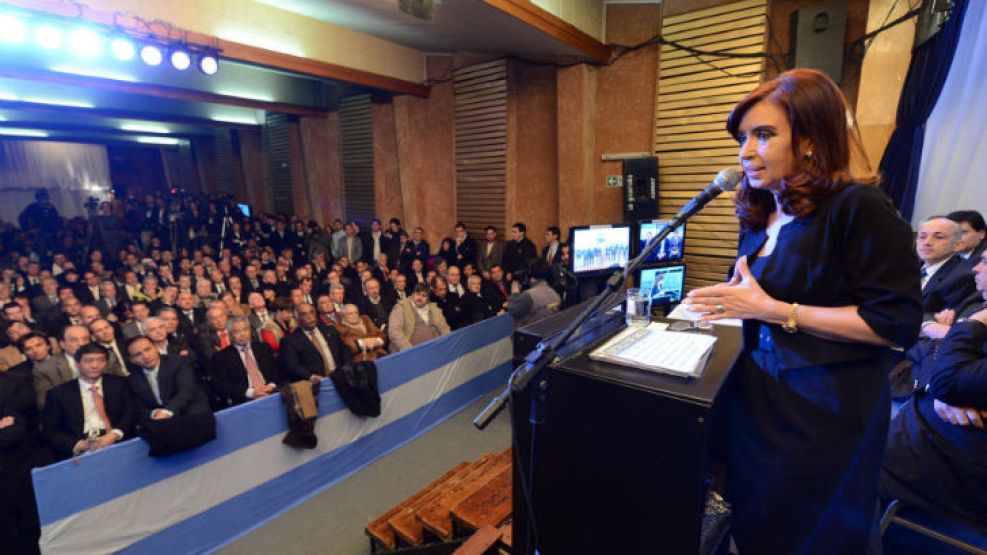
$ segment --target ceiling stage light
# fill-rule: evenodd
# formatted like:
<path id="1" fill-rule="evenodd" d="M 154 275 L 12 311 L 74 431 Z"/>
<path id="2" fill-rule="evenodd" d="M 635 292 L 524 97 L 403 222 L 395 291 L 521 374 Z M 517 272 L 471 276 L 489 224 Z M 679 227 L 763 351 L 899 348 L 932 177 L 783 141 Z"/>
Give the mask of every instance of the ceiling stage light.
<path id="1" fill-rule="evenodd" d="M 39 26 L 35 30 L 35 39 L 41 47 L 51 50 L 58 49 L 63 44 L 63 38 L 61 30 L 54 26 L 49 24 L 44 24 Z"/>
<path id="2" fill-rule="evenodd" d="M 71 52 L 75 55 L 84 58 L 93 58 L 99 55 L 103 48 L 104 39 L 99 34 L 89 29 L 82 28 L 74 30 L 70 33 L 68 42 Z"/>
<path id="3" fill-rule="evenodd" d="M 156 66 L 160 65 L 163 59 L 163 55 L 161 49 L 154 45 L 145 45 L 141 50 L 140 55 L 141 59 L 149 66 Z"/>
<path id="4" fill-rule="evenodd" d="M 217 74 L 219 67 L 219 62 L 217 57 L 212 55 L 204 55 L 200 57 L 198 65 L 199 69 L 203 74 L 211 76 Z"/>
<path id="5" fill-rule="evenodd" d="M 23 20 L 15 16 L 8 14 L 0 14 L 0 42 L 14 44 L 23 42 L 27 36 L 27 29 Z"/>
<path id="6" fill-rule="evenodd" d="M 188 52 L 183 50 L 174 50 L 171 54 L 170 59 L 173 67 L 178 70 L 183 71 L 189 68 L 191 64 L 191 58 Z"/>
<path id="7" fill-rule="evenodd" d="M 130 41 L 125 39 L 117 38 L 112 41 L 110 45 L 110 49 L 113 55 L 117 60 L 124 61 L 128 61 L 134 58 L 135 52 L 134 44 Z"/>

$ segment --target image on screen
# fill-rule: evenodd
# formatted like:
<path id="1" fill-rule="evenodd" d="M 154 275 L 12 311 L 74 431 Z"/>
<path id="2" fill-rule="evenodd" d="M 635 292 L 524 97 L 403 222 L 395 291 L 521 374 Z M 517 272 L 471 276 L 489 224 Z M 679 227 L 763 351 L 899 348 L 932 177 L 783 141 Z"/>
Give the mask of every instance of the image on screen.
<path id="1" fill-rule="evenodd" d="M 642 269 L 638 283 L 641 290 L 649 291 L 653 305 L 667 305 L 681 302 L 683 292 L 685 265 L 673 265 L 660 267 Z"/>
<path id="2" fill-rule="evenodd" d="M 685 232 L 685 223 L 667 236 L 662 242 L 643 262 L 648 263 L 678 261 L 682 259 L 684 246 Z M 639 228 L 638 241 L 638 253 L 642 252 L 652 238 L 669 225 L 670 220 L 657 220 L 641 223 Z"/>
<path id="3" fill-rule="evenodd" d="M 602 271 L 623 266 L 629 258 L 630 244 L 630 226 L 595 226 L 584 228 L 574 228 L 571 232 L 571 251 L 573 272 L 577 274 Z"/>
<path id="4" fill-rule="evenodd" d="M 240 210 L 246 218 L 250 218 L 251 216 L 251 211 L 249 206 L 250 205 L 241 203 L 237 205 Z"/>

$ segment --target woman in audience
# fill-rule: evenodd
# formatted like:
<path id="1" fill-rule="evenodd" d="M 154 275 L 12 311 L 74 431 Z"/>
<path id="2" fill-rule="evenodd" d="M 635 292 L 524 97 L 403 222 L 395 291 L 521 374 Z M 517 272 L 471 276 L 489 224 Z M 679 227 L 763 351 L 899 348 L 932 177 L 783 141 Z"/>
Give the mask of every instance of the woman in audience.
<path id="1" fill-rule="evenodd" d="M 761 85 L 738 103 L 727 120 L 727 130 L 739 141 L 744 177 L 734 200 L 741 228 L 737 262 L 728 283 L 692 290 L 686 302 L 708 320 L 731 318 L 744 320 L 744 349 L 734 367 L 727 405 L 727 497 L 734 507 L 733 535 L 740 553 L 865 553 L 876 508 L 878 479 L 890 412 L 889 388 L 882 360 L 893 346 L 908 348 L 916 339 L 922 317 L 919 268 L 909 227 L 876 185 L 877 177 L 870 171 L 846 101 L 836 84 L 818 70 L 795 69 Z"/>
<path id="2" fill-rule="evenodd" d="M 274 352 L 278 352 L 282 338 L 294 330 L 296 325 L 293 315 L 293 305 L 290 299 L 282 297 L 277 297 L 273 303 L 275 311 L 274 318 L 268 320 L 262 326 L 259 331 L 260 339 L 268 345 Z"/>

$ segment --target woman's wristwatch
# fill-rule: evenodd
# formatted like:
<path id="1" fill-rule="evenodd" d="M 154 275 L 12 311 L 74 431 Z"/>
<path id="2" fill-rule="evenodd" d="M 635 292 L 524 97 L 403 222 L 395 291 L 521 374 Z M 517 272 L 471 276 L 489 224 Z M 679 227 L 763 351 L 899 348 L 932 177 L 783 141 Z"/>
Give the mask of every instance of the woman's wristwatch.
<path id="1" fill-rule="evenodd" d="M 782 328 L 785 332 L 793 334 L 799 332 L 797 318 L 799 303 L 792 303 L 789 313 L 787 321 L 782 324 Z"/>

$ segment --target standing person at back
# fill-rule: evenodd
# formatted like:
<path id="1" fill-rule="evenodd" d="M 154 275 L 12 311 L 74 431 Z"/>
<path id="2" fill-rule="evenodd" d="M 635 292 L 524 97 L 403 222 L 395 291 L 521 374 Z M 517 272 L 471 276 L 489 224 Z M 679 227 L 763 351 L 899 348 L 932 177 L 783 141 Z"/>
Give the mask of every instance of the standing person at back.
<path id="1" fill-rule="evenodd" d="M 517 222 L 511 228 L 510 232 L 511 236 L 511 240 L 506 243 L 502 260 L 502 265 L 506 280 L 510 281 L 514 279 L 514 273 L 525 270 L 529 261 L 537 256 L 536 248 L 532 241 L 526 237 L 527 226 L 521 222 Z"/>

